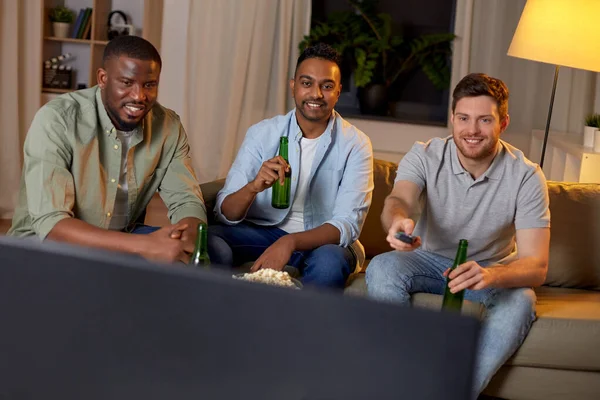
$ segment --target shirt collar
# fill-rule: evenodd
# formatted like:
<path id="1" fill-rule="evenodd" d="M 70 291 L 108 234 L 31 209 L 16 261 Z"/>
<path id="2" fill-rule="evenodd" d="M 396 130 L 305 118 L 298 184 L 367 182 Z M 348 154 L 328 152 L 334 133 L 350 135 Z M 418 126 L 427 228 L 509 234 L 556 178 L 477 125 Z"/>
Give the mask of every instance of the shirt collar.
<path id="1" fill-rule="evenodd" d="M 484 173 L 484 174 L 488 179 L 492 179 L 497 180 L 501 178 L 503 170 L 504 163 L 502 161 L 504 157 L 505 151 L 504 147 L 501 140 L 499 140 L 496 146 L 496 155 L 493 160 L 490 166 Z"/>
<path id="2" fill-rule="evenodd" d="M 502 170 L 503 164 L 501 160 L 504 154 L 504 147 L 501 140 L 499 140 L 496 146 L 496 155 L 487 170 L 483 173 L 482 177 L 487 177 L 488 179 L 492 179 L 496 180 L 500 178 L 502 174 Z M 457 147 L 451 135 L 448 139 L 450 147 L 452 172 L 456 175 L 464 173 L 468 173 L 463 167 L 460 162 L 458 156 L 457 151 L 458 153 Z"/>
<path id="3" fill-rule="evenodd" d="M 299 142 L 302 137 L 303 137 L 302 132 L 297 120 L 296 115 L 296 108 L 292 112 L 292 120 L 290 126 L 289 138 L 293 137 L 295 142 Z M 337 111 L 333 110 L 328 122 L 328 124 L 323 134 L 318 137 L 320 138 L 326 136 L 331 136 L 332 131 L 334 127 L 337 115 Z"/>
<path id="4" fill-rule="evenodd" d="M 96 92 L 96 103 L 97 111 L 99 119 L 103 133 L 110 135 L 116 135 L 116 130 L 110 118 L 107 113 L 102 100 L 100 87 L 97 87 Z"/>

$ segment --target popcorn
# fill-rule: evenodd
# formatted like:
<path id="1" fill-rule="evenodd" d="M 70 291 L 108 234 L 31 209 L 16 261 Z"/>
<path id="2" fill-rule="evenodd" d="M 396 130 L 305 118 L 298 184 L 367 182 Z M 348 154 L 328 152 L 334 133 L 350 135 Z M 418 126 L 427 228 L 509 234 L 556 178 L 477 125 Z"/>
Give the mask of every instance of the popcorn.
<path id="1" fill-rule="evenodd" d="M 233 275 L 234 278 L 248 281 L 252 282 L 256 282 L 285 287 L 297 287 L 288 273 L 284 271 L 279 271 L 271 269 L 261 269 L 257 271 L 252 273 L 246 273 L 238 275 Z"/>

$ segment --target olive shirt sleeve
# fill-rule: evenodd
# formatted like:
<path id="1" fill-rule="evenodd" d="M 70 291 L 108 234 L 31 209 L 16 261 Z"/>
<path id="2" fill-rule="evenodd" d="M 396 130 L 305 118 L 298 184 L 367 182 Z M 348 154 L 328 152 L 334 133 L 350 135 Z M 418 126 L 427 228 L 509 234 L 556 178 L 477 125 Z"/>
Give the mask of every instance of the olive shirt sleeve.
<path id="1" fill-rule="evenodd" d="M 27 198 L 27 204 L 33 230 L 43 240 L 60 220 L 73 217 L 73 209 L 75 197 L 74 181 L 70 169 L 72 158 L 72 147 L 66 136 L 67 126 L 64 119 L 55 109 L 48 107 L 42 107 L 36 114 L 28 132 L 24 146 L 24 180 L 28 189 Z"/>
<path id="2" fill-rule="evenodd" d="M 176 223 L 187 217 L 192 217 L 197 218 L 203 221 L 207 221 L 207 217 L 206 210 L 200 186 L 194 172 L 190 155 L 190 148 L 188 142 L 186 133 L 181 123 L 179 121 L 179 131 L 174 154 L 170 162 L 165 171 L 156 170 L 155 173 L 159 173 L 164 175 L 158 190 L 161 197 L 168 209 L 168 216 L 172 224 Z"/>

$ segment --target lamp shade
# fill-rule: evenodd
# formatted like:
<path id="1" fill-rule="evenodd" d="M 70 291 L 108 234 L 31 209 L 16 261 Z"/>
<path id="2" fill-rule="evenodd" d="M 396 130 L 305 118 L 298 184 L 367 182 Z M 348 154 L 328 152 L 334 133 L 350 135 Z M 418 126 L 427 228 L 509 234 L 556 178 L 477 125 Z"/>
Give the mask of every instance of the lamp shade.
<path id="1" fill-rule="evenodd" d="M 508 51 L 508 55 L 520 58 L 580 69 L 600 72 L 600 0 L 528 0 L 525 6 Z"/>

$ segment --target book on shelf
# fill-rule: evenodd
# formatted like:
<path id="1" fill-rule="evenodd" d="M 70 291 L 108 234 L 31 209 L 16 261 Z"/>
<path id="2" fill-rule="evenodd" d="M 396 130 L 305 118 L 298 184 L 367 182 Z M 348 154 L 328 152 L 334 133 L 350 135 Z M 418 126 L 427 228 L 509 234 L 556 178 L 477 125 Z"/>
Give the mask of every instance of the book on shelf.
<path id="1" fill-rule="evenodd" d="M 80 25 L 78 28 L 77 34 L 77 38 L 81 39 L 85 39 L 84 34 L 87 26 L 88 31 L 91 28 L 87 25 L 91 25 L 91 20 L 92 8 L 86 8 Z"/>
<path id="2" fill-rule="evenodd" d="M 87 20 L 86 24 L 84 28 L 83 33 L 81 38 L 84 39 L 91 39 L 91 27 L 92 23 L 93 11 L 92 9 L 88 9 L 90 10 L 89 16 Z"/>
<path id="3" fill-rule="evenodd" d="M 71 34 L 71 38 L 77 38 L 77 36 L 79 29 L 81 25 L 82 20 L 85 14 L 85 9 L 81 8 L 75 22 L 74 27 L 73 25 L 73 30 Z"/>

